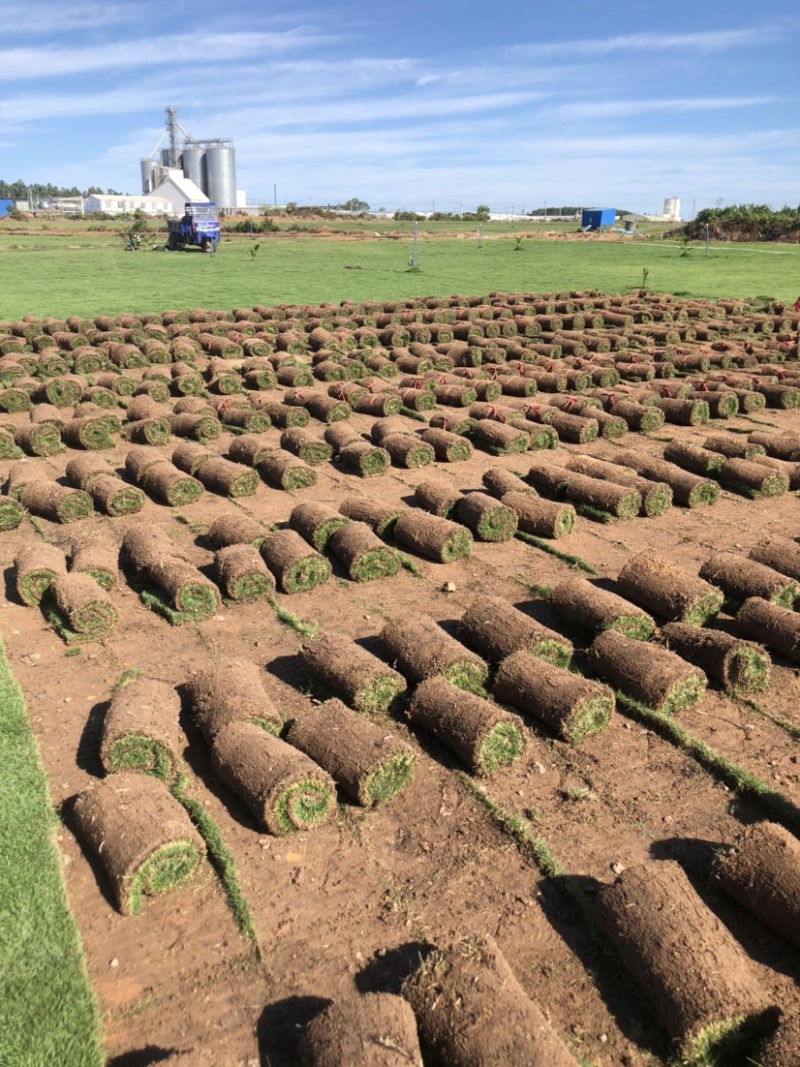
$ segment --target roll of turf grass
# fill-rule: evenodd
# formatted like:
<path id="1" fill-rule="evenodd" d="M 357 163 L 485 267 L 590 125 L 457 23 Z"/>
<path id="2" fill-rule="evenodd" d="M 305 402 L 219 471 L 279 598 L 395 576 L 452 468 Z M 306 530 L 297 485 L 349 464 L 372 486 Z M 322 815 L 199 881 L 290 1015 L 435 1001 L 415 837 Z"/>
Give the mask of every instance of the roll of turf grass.
<path id="1" fill-rule="evenodd" d="M 112 516 L 135 514 L 143 508 L 146 498 L 144 492 L 140 488 L 128 485 L 119 478 L 111 474 L 104 474 L 93 478 L 87 490 L 96 508 L 100 511 Z"/>
<path id="2" fill-rule="evenodd" d="M 108 591 L 116 585 L 119 577 L 118 563 L 119 549 L 115 541 L 101 534 L 73 545 L 70 557 L 70 573 L 86 573 L 104 589 Z"/>
<path id="3" fill-rule="evenodd" d="M 275 589 L 275 579 L 263 560 L 258 548 L 249 544 L 238 544 L 220 548 L 215 555 L 216 579 L 224 597 L 237 603 L 249 603 L 270 595 Z"/>
<path id="4" fill-rule="evenodd" d="M 746 1049 L 741 1048 L 738 1056 L 731 1056 L 731 1043 L 746 1032 L 745 1023 L 762 1014 L 770 1006 L 767 992 L 760 987 L 749 960 L 731 934 L 700 898 L 677 861 L 650 862 L 626 869 L 613 884 L 603 889 L 596 900 L 595 917 L 602 931 L 609 937 L 620 958 L 689 1062 L 714 1062 L 715 1049 L 725 1048 L 730 1062 L 746 1063 Z M 676 960 L 680 960 L 680 978 L 676 981 Z"/>
<path id="5" fill-rule="evenodd" d="M 700 577 L 720 588 L 731 601 L 742 602 L 751 597 L 759 597 L 785 608 L 792 608 L 800 596 L 800 586 L 794 580 L 766 565 L 733 552 L 716 552 L 700 568 Z"/>
<path id="6" fill-rule="evenodd" d="M 311 1021 L 300 1038 L 298 1053 L 301 1067 L 339 1067 L 344 1064 L 359 1065 L 373 1064 L 377 1067 L 422 1067 L 416 1020 L 409 1004 L 399 996 L 384 991 L 361 994 L 352 994 L 333 1003 Z"/>
<path id="7" fill-rule="evenodd" d="M 467 526 L 476 538 L 482 541 L 493 542 L 504 542 L 514 537 L 518 528 L 518 519 L 515 511 L 487 493 L 477 491 L 466 494 L 459 502 L 457 509 L 458 521 Z"/>
<path id="8" fill-rule="evenodd" d="M 170 423 L 166 418 L 156 417 L 149 417 L 127 424 L 124 432 L 126 439 L 136 444 L 154 446 L 165 444 L 169 441 L 171 433 Z"/>
<path id="9" fill-rule="evenodd" d="M 556 617 L 567 623 L 596 634 L 609 630 L 617 631 L 627 637 L 639 641 L 648 641 L 653 635 L 656 628 L 654 620 L 645 612 L 629 601 L 614 593 L 599 587 L 586 579 L 580 577 L 564 580 L 553 587 L 550 606 Z"/>
<path id="10" fill-rule="evenodd" d="M 289 519 L 289 527 L 297 532 L 319 552 L 324 551 L 332 535 L 340 528 L 348 524 L 351 520 L 333 508 L 320 502 L 303 502 L 292 509 Z"/>
<path id="11" fill-rule="evenodd" d="M 52 585 L 57 577 L 66 575 L 67 569 L 66 558 L 62 550 L 48 543 L 37 540 L 26 544 L 17 552 L 14 563 L 16 589 L 20 598 L 26 605 L 35 607 L 39 605 L 44 595 Z"/>
<path id="12" fill-rule="evenodd" d="M 339 505 L 339 512 L 347 518 L 367 524 L 379 537 L 384 538 L 392 536 L 397 521 L 404 509 L 388 505 L 369 498 L 355 497 L 346 497 Z"/>
<path id="13" fill-rule="evenodd" d="M 648 479 L 667 483 L 672 488 L 674 503 L 691 508 L 715 503 L 719 495 L 719 488 L 716 483 L 708 479 L 684 470 L 680 467 L 663 459 L 647 456 L 642 453 L 631 451 L 624 451 L 617 456 L 617 461 Z"/>
<path id="14" fill-rule="evenodd" d="M 642 499 L 641 515 L 648 517 L 654 517 L 662 514 L 672 506 L 673 493 L 671 488 L 667 483 L 654 481 L 638 476 L 628 468 L 591 457 L 578 455 L 569 458 L 566 465 L 568 469 L 587 476 L 607 481 L 638 491 Z"/>
<path id="15" fill-rule="evenodd" d="M 473 455 L 473 447 L 467 439 L 443 429 L 429 428 L 420 434 L 421 440 L 432 447 L 437 461 L 450 462 L 459 462 L 468 460 Z"/>
<path id="16" fill-rule="evenodd" d="M 330 564 L 326 558 L 309 546 L 302 536 L 294 530 L 284 529 L 267 535 L 262 543 L 260 551 L 266 564 L 275 577 L 278 588 L 284 593 L 294 593 L 308 591 L 327 581 L 331 573 Z"/>
<path id="17" fill-rule="evenodd" d="M 242 465 L 218 456 L 209 456 L 200 463 L 196 476 L 206 489 L 217 494 L 237 499 L 254 495 L 260 483 L 259 475 L 255 470 L 243 469 Z"/>
<path id="18" fill-rule="evenodd" d="M 767 926 L 789 940 L 796 948 L 800 948 L 800 843 L 794 835 L 778 824 L 764 821 L 746 827 L 733 846 L 717 853 L 713 867 L 713 882 L 757 917 Z"/>
<path id="19" fill-rule="evenodd" d="M 169 461 L 163 458 L 147 467 L 141 477 L 139 485 L 147 494 L 172 507 L 184 506 L 194 502 L 204 493 L 204 487 L 199 480 L 182 472 Z"/>
<path id="20" fill-rule="evenodd" d="M 595 637 L 590 650 L 590 662 L 592 670 L 613 687 L 632 699 L 666 714 L 680 712 L 700 699 L 708 683 L 704 673 L 670 650 L 633 639 L 615 631 L 608 630 Z"/>
<path id="21" fill-rule="evenodd" d="M 278 737 L 283 727 L 283 717 L 263 684 L 264 672 L 254 663 L 237 659 L 224 659 L 193 674 L 184 686 L 192 720 L 210 744 L 216 735 L 233 723 L 250 723 Z"/>
<path id="22" fill-rule="evenodd" d="M 443 518 L 452 518 L 462 497 L 462 493 L 450 483 L 428 480 L 416 485 L 414 491 L 414 504 L 425 511 Z"/>
<path id="23" fill-rule="evenodd" d="M 316 472 L 299 458 L 285 451 L 278 449 L 265 456 L 258 465 L 258 470 L 262 478 L 274 487 L 284 490 L 291 491 L 306 488 L 316 484 L 317 480 Z"/>
<path id="24" fill-rule="evenodd" d="M 75 418 L 68 421 L 61 430 L 61 436 L 64 442 L 70 447 L 91 450 L 101 450 L 110 448 L 114 446 L 114 439 L 107 421 L 104 417 L 85 416 L 81 418 Z"/>
<path id="25" fill-rule="evenodd" d="M 577 517 L 575 509 L 572 504 L 564 503 L 544 499 L 530 491 L 526 493 L 516 492 L 504 493 L 500 502 L 513 510 L 517 517 L 519 532 L 551 539 L 556 539 L 567 535 L 573 530 Z"/>
<path id="26" fill-rule="evenodd" d="M 384 473 L 391 467 L 391 456 L 385 448 L 373 445 L 365 440 L 358 439 L 342 446 L 337 453 L 337 457 L 341 464 L 349 469 L 354 471 L 362 477 L 373 477 Z"/>
<path id="27" fill-rule="evenodd" d="M 219 779 L 239 796 L 261 825 L 272 834 L 281 835 L 310 830 L 323 823 L 336 808 L 336 786 L 330 775 L 299 750 L 251 723 L 238 722 L 230 724 L 214 737 L 212 744 L 212 767 Z"/>
<path id="28" fill-rule="evenodd" d="M 575 1061 L 551 1028 L 543 1011 L 526 994 L 494 939 L 487 935 L 462 940 L 429 954 L 402 986 L 402 994 L 414 1010 L 422 1043 L 434 1051 L 439 1061 L 454 1067 L 471 1067 L 478 1064 L 523 1064 L 527 1067 L 574 1067 Z"/>
<path id="29" fill-rule="evenodd" d="M 385 727 L 369 721 L 335 697 L 317 705 L 309 704 L 289 725 L 285 737 L 289 744 L 299 749 L 330 774 L 339 787 L 361 806 L 371 807 L 389 799 L 409 784 L 413 775 L 416 755 Z"/>
<path id="30" fill-rule="evenodd" d="M 141 910 L 144 896 L 155 896 L 177 889 L 190 878 L 205 853 L 204 841 L 183 809 L 164 783 L 148 775 L 122 772 L 95 782 L 76 799 L 74 817 L 79 836 L 97 857 L 108 878 L 118 910 L 124 915 L 137 915 Z"/>
<path id="31" fill-rule="evenodd" d="M 762 539 L 751 548 L 748 554 L 750 558 L 794 579 L 800 582 L 800 545 L 793 539 L 771 535 Z"/>
<path id="32" fill-rule="evenodd" d="M 382 438 L 380 445 L 389 455 L 392 463 L 400 468 L 414 469 L 424 466 L 430 466 L 435 460 L 435 455 L 433 447 L 414 435 L 406 433 L 391 433 Z"/>
<path id="33" fill-rule="evenodd" d="M 259 547 L 268 531 L 259 522 L 242 512 L 222 515 L 213 521 L 206 534 L 206 540 L 210 548 L 215 551 L 231 545 L 248 544 Z"/>
<path id="34" fill-rule="evenodd" d="M 114 631 L 117 621 L 117 613 L 106 591 L 88 574 L 71 572 L 57 577 L 48 590 L 43 605 L 49 608 L 46 613 L 57 630 L 68 643 L 91 640 L 103 640 Z M 49 617 L 54 606 L 56 615 Z"/>
<path id="35" fill-rule="evenodd" d="M 435 562 L 446 563 L 468 557 L 472 548 L 473 538 L 469 530 L 459 524 L 422 511 L 409 509 L 398 518 L 394 528 L 394 537 L 399 544 Z"/>
<path id="36" fill-rule="evenodd" d="M 800 613 L 776 605 L 759 597 L 751 597 L 744 602 L 736 617 L 737 628 L 744 636 L 761 642 L 774 652 L 796 664 L 800 664 Z"/>
<path id="37" fill-rule="evenodd" d="M 21 524 L 25 514 L 24 510 L 18 502 L 12 499 L 6 497 L 0 499 L 0 532 L 15 529 Z"/>
<path id="38" fill-rule="evenodd" d="M 493 455 L 519 454 L 528 451 L 531 446 L 531 435 L 527 428 L 517 420 L 511 423 L 500 422 L 490 418 L 482 418 L 477 420 L 471 431 L 472 439 L 480 446 L 485 449 Z"/>
<path id="39" fill-rule="evenodd" d="M 482 687 L 488 675 L 488 668 L 484 661 L 447 633 L 429 615 L 419 613 L 415 615 L 399 616 L 387 622 L 380 636 L 380 641 L 387 658 L 411 683 L 416 684 L 430 677 L 441 676 L 463 689 L 474 690 Z"/>
<path id="40" fill-rule="evenodd" d="M 568 667 L 573 653 L 572 643 L 557 632 L 538 622 L 502 598 L 485 595 L 474 598 L 460 619 L 459 630 L 465 641 L 474 648 L 490 663 L 498 663 L 516 651 L 526 650 L 537 658 L 561 667 Z"/>
<path id="41" fill-rule="evenodd" d="M 512 654 L 500 662 L 492 689 L 495 697 L 542 722 L 566 741 L 577 744 L 605 727 L 615 707 L 614 693 L 607 686 L 588 680 L 565 669 L 542 661 L 527 651 L 523 650 Z"/>
<path id="42" fill-rule="evenodd" d="M 455 754 L 475 775 L 490 776 L 500 769 L 513 763 L 522 755 L 525 745 L 525 727 L 520 719 L 497 704 L 471 693 L 466 693 L 441 677 L 433 677 L 424 681 L 416 687 L 406 709 L 406 716 L 411 723 L 431 734 Z"/>
<path id="43" fill-rule="evenodd" d="M 171 433 L 177 436 L 188 438 L 204 443 L 218 437 L 222 429 L 222 425 L 215 415 L 203 414 L 182 413 L 173 416 L 171 424 Z"/>
<path id="44" fill-rule="evenodd" d="M 162 557 L 145 563 L 141 573 L 157 588 L 143 591 L 142 598 L 152 608 L 161 614 L 174 625 L 200 622 L 212 616 L 219 606 L 219 592 L 215 584 L 208 579 L 191 563 L 176 555 Z"/>
<path id="45" fill-rule="evenodd" d="M 533 465 L 528 472 L 527 479 L 535 487 L 554 497 L 569 500 L 572 504 L 582 505 L 601 510 L 618 518 L 631 518 L 638 515 L 642 509 L 642 497 L 635 488 L 617 484 L 573 472 L 566 469 L 543 465 Z"/>
<path id="46" fill-rule="evenodd" d="M 770 685 L 771 660 L 763 645 L 739 639 L 722 631 L 712 630 L 674 621 L 665 625 L 660 632 L 668 647 L 678 653 L 682 657 L 700 668 L 733 695 L 745 696 L 766 691 Z"/>
<path id="47" fill-rule="evenodd" d="M 20 502 L 31 514 L 64 524 L 78 521 L 92 513 L 94 509 L 91 497 L 84 491 L 63 486 L 53 481 L 30 481 L 21 492 Z"/>
<path id="48" fill-rule="evenodd" d="M 299 654 L 300 662 L 312 679 L 361 713 L 368 715 L 385 714 L 407 687 L 406 679 L 381 660 L 343 634 L 330 632 L 316 635 L 313 640 L 303 645 Z"/>
<path id="49" fill-rule="evenodd" d="M 180 699 L 174 687 L 158 680 L 138 676 L 114 692 L 104 721 L 100 757 L 106 774 L 130 771 L 151 775 L 169 783 L 175 778 L 180 762 L 180 755 L 184 742 L 179 726 Z"/>
<path id="50" fill-rule="evenodd" d="M 282 431 L 280 438 L 280 447 L 297 457 L 310 466 L 315 466 L 330 460 L 332 455 L 332 447 L 309 430 L 299 427 L 293 427 Z"/>
<path id="51" fill-rule="evenodd" d="M 500 500 L 506 493 L 520 493 L 536 498 L 539 494 L 518 475 L 501 467 L 490 467 L 482 472 L 482 482 L 485 488 Z"/>
<path id="52" fill-rule="evenodd" d="M 720 612 L 724 602 L 724 593 L 708 582 L 685 571 L 657 553 L 646 550 L 630 558 L 619 573 L 615 589 L 617 593 L 655 615 L 670 621 L 679 621 L 701 626 Z"/>
<path id="53" fill-rule="evenodd" d="M 742 459 L 728 459 L 716 473 L 721 485 L 729 490 L 753 499 L 774 498 L 785 494 L 789 488 L 789 478 L 787 474 L 750 460 Z"/>
<path id="54" fill-rule="evenodd" d="M 715 476 L 724 465 L 727 458 L 722 454 L 691 442 L 673 441 L 666 445 L 664 451 L 664 460 L 675 464 L 683 469 L 700 476 Z"/>
<path id="55" fill-rule="evenodd" d="M 385 544 L 367 524 L 351 521 L 341 526 L 332 533 L 329 543 L 330 550 L 334 556 L 344 567 L 350 581 L 365 582 L 396 575 L 400 567 L 400 560 L 396 551 Z"/>
<path id="56" fill-rule="evenodd" d="M 268 455 L 275 450 L 276 442 L 272 435 L 265 433 L 261 434 L 245 434 L 233 439 L 228 448 L 228 454 L 231 460 L 237 463 L 255 467 Z"/>
<path id="57" fill-rule="evenodd" d="M 29 423 L 16 429 L 14 439 L 16 445 L 29 455 L 44 457 L 52 456 L 64 451 L 64 447 L 59 426 L 52 422 Z"/>

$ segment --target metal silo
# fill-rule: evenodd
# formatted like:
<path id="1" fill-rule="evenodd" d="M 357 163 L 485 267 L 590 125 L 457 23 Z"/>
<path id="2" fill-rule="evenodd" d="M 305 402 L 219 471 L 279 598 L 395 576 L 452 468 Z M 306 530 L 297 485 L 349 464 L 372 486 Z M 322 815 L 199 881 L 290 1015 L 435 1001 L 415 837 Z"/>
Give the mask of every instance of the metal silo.
<path id="1" fill-rule="evenodd" d="M 148 157 L 140 160 L 142 187 L 143 194 L 147 194 L 152 192 L 156 185 L 155 170 L 157 165 L 156 160 Z"/>
<path id="2" fill-rule="evenodd" d="M 181 163 L 184 175 L 191 180 L 199 187 L 205 191 L 204 186 L 204 169 L 203 165 L 205 152 L 204 148 L 198 145 L 187 144 L 183 146 L 181 156 Z"/>
<path id="3" fill-rule="evenodd" d="M 209 145 L 205 151 L 204 165 L 206 183 L 203 187 L 209 199 L 221 209 L 235 209 L 236 203 L 235 153 L 231 143 L 217 142 Z"/>

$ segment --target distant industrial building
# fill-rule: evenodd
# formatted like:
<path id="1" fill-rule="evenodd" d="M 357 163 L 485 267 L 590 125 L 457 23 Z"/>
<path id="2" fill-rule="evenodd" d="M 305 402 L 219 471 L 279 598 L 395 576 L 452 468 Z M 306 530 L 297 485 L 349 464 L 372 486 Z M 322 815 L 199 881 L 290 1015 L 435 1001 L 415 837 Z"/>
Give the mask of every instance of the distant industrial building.
<path id="1" fill-rule="evenodd" d="M 103 212 L 109 214 L 132 214 L 137 211 L 154 216 L 175 213 L 171 201 L 162 196 L 148 196 L 142 195 L 136 196 L 112 194 L 91 194 L 84 200 L 84 209 L 85 213 Z M 181 204 L 181 215 L 183 212 L 183 205 Z"/>
<path id="2" fill-rule="evenodd" d="M 613 229 L 616 221 L 616 210 L 613 208 L 583 209 L 581 216 L 581 229 L 585 231 L 599 230 L 609 228 Z"/>

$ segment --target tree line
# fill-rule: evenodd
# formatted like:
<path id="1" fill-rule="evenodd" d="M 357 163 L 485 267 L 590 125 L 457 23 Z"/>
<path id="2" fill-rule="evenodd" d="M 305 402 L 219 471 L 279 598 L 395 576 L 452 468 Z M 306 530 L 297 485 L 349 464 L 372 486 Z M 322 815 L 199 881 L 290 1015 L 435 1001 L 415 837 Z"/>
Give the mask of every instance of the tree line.
<path id="1" fill-rule="evenodd" d="M 104 191 L 101 187 L 92 186 L 85 190 L 81 190 L 76 187 L 62 187 L 49 183 L 28 183 L 19 179 L 11 183 L 0 179 L 0 199 L 28 200 L 32 198 L 35 205 L 38 201 L 66 197 L 86 197 L 93 194 L 108 195 L 124 195 L 116 190 L 110 188 Z"/>

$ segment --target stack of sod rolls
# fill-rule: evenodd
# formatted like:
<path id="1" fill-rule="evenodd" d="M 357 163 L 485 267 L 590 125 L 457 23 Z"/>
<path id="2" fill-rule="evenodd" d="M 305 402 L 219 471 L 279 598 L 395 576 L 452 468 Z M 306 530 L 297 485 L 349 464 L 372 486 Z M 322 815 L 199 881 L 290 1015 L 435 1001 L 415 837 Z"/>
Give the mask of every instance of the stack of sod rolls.
<path id="1" fill-rule="evenodd" d="M 525 745 L 525 727 L 519 718 L 493 702 L 458 688 L 440 676 L 427 679 L 417 686 L 406 710 L 408 721 L 432 735 L 449 749 L 476 775 L 490 776 L 500 769 L 513 763 L 522 755 Z"/>
<path id="2" fill-rule="evenodd" d="M 114 692 L 104 722 L 100 756 L 106 774 L 131 771 L 147 774 L 169 783 L 173 781 L 178 770 L 183 740 L 179 726 L 180 699 L 174 687 L 160 681 L 143 677 L 136 677 Z"/>
<path id="3" fill-rule="evenodd" d="M 335 697 L 317 705 L 309 705 L 289 723 L 285 736 L 289 743 L 302 751 L 329 773 L 345 793 L 363 807 L 371 807 L 389 799 L 408 785 L 412 777 L 416 756 L 383 724 L 377 725 L 351 709 Z"/>
<path id="4" fill-rule="evenodd" d="M 396 671 L 348 637 L 334 632 L 316 634 L 313 640 L 303 645 L 299 655 L 301 664 L 314 681 L 358 711 L 367 715 L 380 715 L 387 712 L 407 686 L 406 680 Z"/>
<path id="5" fill-rule="evenodd" d="M 730 1042 L 747 1029 L 744 1025 L 770 1008 L 770 996 L 759 984 L 750 962 L 732 935 L 700 898 L 681 867 L 675 861 L 648 862 L 625 870 L 613 884 L 602 889 L 594 909 L 598 924 L 614 945 L 621 959 L 690 1063 L 702 1052 L 712 1063 L 715 1049 L 724 1044 L 731 1062 L 746 1063 L 746 1049 L 738 1049 L 738 1056 L 731 1056 Z M 676 971 L 676 960 L 680 960 L 679 975 Z"/>
<path id="6" fill-rule="evenodd" d="M 336 800 L 335 784 L 332 777 L 302 752 L 251 722 L 231 722 L 215 735 L 211 744 L 212 768 L 222 782 L 240 797 L 262 827 L 277 836 L 314 828 L 329 818 L 335 808 Z"/>
<path id="7" fill-rule="evenodd" d="M 500 597 L 479 596 L 472 601 L 460 620 L 459 629 L 463 638 L 491 663 L 496 664 L 516 651 L 525 650 L 538 658 L 562 667 L 569 667 L 573 651 L 571 642 L 555 631 L 538 622 Z"/>
<path id="8" fill-rule="evenodd" d="M 495 697 L 542 722 L 567 742 L 577 744 L 606 726 L 615 707 L 614 692 L 607 687 L 537 658 L 528 651 L 522 650 L 508 656 L 499 663 L 492 690 Z"/>
<path id="9" fill-rule="evenodd" d="M 186 682 L 185 691 L 192 720 L 210 744 L 224 728 L 233 723 L 250 723 L 278 737 L 283 727 L 283 717 L 263 684 L 263 671 L 250 661 L 226 659 L 197 672 Z"/>
<path id="10" fill-rule="evenodd" d="M 485 935 L 462 940 L 430 954 L 403 984 L 402 995 L 412 1006 L 423 1043 L 434 1051 L 441 1062 L 458 1067 L 482 1064 L 515 1064 L 526 1067 L 574 1067 L 575 1061 L 548 1024 L 545 1013 L 527 996 L 496 942 L 491 936 Z"/>
<path id="11" fill-rule="evenodd" d="M 204 576 L 179 550 L 166 533 L 159 527 L 132 526 L 125 534 L 122 546 L 123 554 L 138 575 L 155 588 L 143 591 L 141 595 L 146 604 L 161 613 L 174 625 L 202 621 L 215 613 L 219 605 L 219 592 L 215 584 Z"/>
<path id="12" fill-rule="evenodd" d="M 705 674 L 668 649 L 642 642 L 612 630 L 607 630 L 595 638 L 590 651 L 590 661 L 593 671 L 627 697 L 667 714 L 682 710 L 699 700 L 708 685 Z"/>
<path id="13" fill-rule="evenodd" d="M 620 596 L 602 588 L 583 578 L 572 578 L 558 583 L 553 589 L 549 603 L 555 615 L 564 622 L 595 634 L 608 630 L 614 630 L 636 640 L 647 641 L 652 637 L 656 629 L 654 621 L 648 614 Z"/>
<path id="14" fill-rule="evenodd" d="M 576 512 L 572 504 L 565 504 L 544 499 L 520 477 L 501 468 L 493 467 L 483 473 L 482 480 L 487 489 L 501 500 L 504 506 L 511 508 L 516 513 L 519 532 L 531 535 L 553 539 L 564 536 L 573 530 L 576 519 Z"/>
<path id="15" fill-rule="evenodd" d="M 614 590 L 622 596 L 656 615 L 669 621 L 678 621 L 701 625 L 720 612 L 724 602 L 724 593 L 710 583 L 685 571 L 657 553 L 646 550 L 631 557 L 620 571 Z"/>
<path id="16" fill-rule="evenodd" d="M 140 912 L 144 895 L 155 896 L 176 889 L 188 880 L 205 854 L 205 844 L 184 810 L 164 783 L 153 777 L 136 773 L 122 772 L 96 782 L 81 793 L 75 802 L 74 817 L 79 836 L 96 856 L 108 878 L 118 910 L 124 915 L 135 915 Z"/>
<path id="17" fill-rule="evenodd" d="M 414 685 L 430 677 L 442 676 L 460 688 L 471 690 L 482 689 L 488 674 L 486 663 L 443 630 L 429 615 L 419 613 L 413 616 L 400 616 L 388 621 L 380 635 L 380 641 L 388 660 Z"/>
<path id="18" fill-rule="evenodd" d="M 299 1052 L 301 1067 L 335 1067 L 371 1063 L 378 1067 L 423 1067 L 415 1017 L 410 1005 L 400 997 L 391 993 L 377 992 L 349 996 L 330 1005 L 309 1023 L 300 1039 Z"/>

